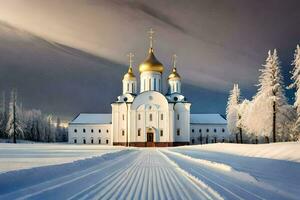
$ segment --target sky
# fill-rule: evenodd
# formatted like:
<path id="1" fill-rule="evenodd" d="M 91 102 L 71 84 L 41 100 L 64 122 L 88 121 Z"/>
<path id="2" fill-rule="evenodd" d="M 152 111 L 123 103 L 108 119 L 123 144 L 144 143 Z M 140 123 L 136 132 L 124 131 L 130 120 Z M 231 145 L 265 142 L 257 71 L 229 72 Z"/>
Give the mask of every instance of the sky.
<path id="1" fill-rule="evenodd" d="M 188 0 L 184 1 L 164 0 L 140 1 L 124 0 L 53 0 L 49 1 L 33 0 L 0 0 L 0 90 L 8 93 L 11 88 L 17 88 L 20 100 L 26 108 L 35 108 L 69 119 L 74 117 L 80 112 L 111 112 L 111 104 L 121 92 L 121 78 L 127 70 L 128 60 L 126 55 L 130 52 L 134 52 L 134 72 L 138 76 L 138 65 L 145 59 L 149 45 L 147 32 L 151 26 L 155 31 L 154 47 L 156 56 L 165 66 L 164 78 L 171 71 L 171 56 L 175 53 L 178 58 L 177 66 L 183 82 L 183 93 L 192 104 L 191 113 L 219 113 L 224 114 L 229 91 L 235 83 L 239 83 L 243 97 L 250 99 L 255 93 L 259 70 L 265 61 L 268 50 L 277 48 L 286 85 L 290 84 L 289 77 L 294 50 L 299 41 L 300 29 L 300 14 L 298 10 L 300 2 L 296 0 L 251 0 L 246 1 L 232 0 Z M 292 103 L 293 91 L 287 91 L 287 95 Z"/>

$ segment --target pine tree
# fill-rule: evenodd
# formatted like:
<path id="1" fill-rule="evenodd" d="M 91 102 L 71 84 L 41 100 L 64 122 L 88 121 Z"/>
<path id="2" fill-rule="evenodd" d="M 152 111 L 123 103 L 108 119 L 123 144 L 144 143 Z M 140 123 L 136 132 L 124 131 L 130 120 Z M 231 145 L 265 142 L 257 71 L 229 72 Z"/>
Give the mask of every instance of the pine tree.
<path id="1" fill-rule="evenodd" d="M 240 90 L 237 84 L 234 84 L 234 86 L 230 93 L 227 104 L 226 113 L 228 130 L 236 136 L 236 141 L 238 144 L 238 132 L 242 133 L 241 132 L 240 129 L 238 126 L 238 122 L 239 118 L 238 109 L 240 98 Z"/>
<path id="2" fill-rule="evenodd" d="M 294 88 L 296 89 L 294 107 L 296 110 L 297 115 L 296 120 L 293 126 L 291 137 L 292 140 L 300 139 L 300 116 L 300 47 L 298 44 L 297 46 L 294 55 L 294 59 L 292 63 L 292 66 L 294 66 L 293 70 L 291 72 L 292 76 L 291 79 L 293 82 L 293 83 L 289 85 L 289 89 Z"/>
<path id="3" fill-rule="evenodd" d="M 253 123 L 254 128 L 257 134 L 264 134 L 266 142 L 269 142 L 269 135 L 272 135 L 273 142 L 277 142 L 277 136 L 281 137 L 285 134 L 284 131 L 286 128 L 286 124 L 290 117 L 292 112 L 291 108 L 287 103 L 283 88 L 283 79 L 280 70 L 280 66 L 278 58 L 276 48 L 272 55 L 270 50 L 268 53 L 268 58 L 266 59 L 266 63 L 261 70 L 261 74 L 259 78 L 258 91 L 256 95 L 253 100 L 253 109 L 252 113 Z"/>
<path id="4" fill-rule="evenodd" d="M 19 137 L 23 135 L 23 129 L 21 120 L 19 117 L 19 115 L 17 103 L 17 93 L 14 89 L 11 93 L 11 99 L 9 105 L 9 112 L 8 119 L 7 123 L 6 130 L 9 136 L 13 137 L 13 143 L 17 143 L 16 142 L 18 135 Z"/>
<path id="5" fill-rule="evenodd" d="M 2 99 L 0 106 L 0 138 L 6 138 L 7 136 L 5 129 L 6 129 L 7 116 L 6 109 L 5 92 L 2 93 L 2 97 L 1 101 Z"/>

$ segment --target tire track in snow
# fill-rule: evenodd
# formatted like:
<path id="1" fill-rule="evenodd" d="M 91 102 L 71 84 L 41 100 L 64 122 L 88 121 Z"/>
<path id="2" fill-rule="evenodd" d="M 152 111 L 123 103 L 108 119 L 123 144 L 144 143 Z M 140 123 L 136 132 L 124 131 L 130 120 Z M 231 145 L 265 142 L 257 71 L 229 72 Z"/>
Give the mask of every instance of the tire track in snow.
<path id="1" fill-rule="evenodd" d="M 212 168 L 206 166 L 205 160 L 201 160 L 201 163 L 195 158 L 189 156 L 185 156 L 185 154 L 182 154 L 178 152 L 174 153 L 167 150 L 163 152 L 166 152 L 175 157 L 179 157 L 180 159 L 187 160 L 192 162 L 195 160 L 194 164 L 190 164 L 190 166 L 186 169 L 188 170 L 190 174 L 195 175 L 199 178 L 203 180 L 202 181 L 210 183 L 210 184 L 213 188 L 217 188 L 222 191 L 222 196 L 226 195 L 224 196 L 228 197 L 229 195 L 229 199 L 257 199 L 262 200 L 267 198 L 268 197 L 263 197 L 255 193 L 248 189 L 237 184 L 232 181 L 228 181 L 230 180 L 234 177 L 234 179 L 238 178 L 236 176 L 230 177 L 228 179 L 220 178 L 222 177 L 216 175 L 212 169 Z M 253 184 L 253 181 L 249 181 L 246 179 L 242 179 L 238 181 L 241 182 L 248 182 L 248 184 Z M 218 169 L 218 166 L 223 166 L 216 162 L 217 166 L 214 170 Z M 256 185 L 255 185 L 254 186 L 258 188 L 260 187 Z M 224 168 L 220 168 L 221 172 Z M 236 171 L 234 175 L 238 174 Z M 244 174 L 241 173 L 242 177 Z M 256 181 L 256 179 L 254 183 L 258 182 Z M 237 192 L 233 191 L 238 191 L 238 194 Z M 177 161 L 172 160 L 175 162 Z M 209 162 L 211 161 L 206 161 Z M 200 167 L 203 166 L 205 167 Z"/>
<path id="2" fill-rule="evenodd" d="M 110 163 L 105 162 L 104 166 L 100 167 L 100 169 L 98 165 L 69 174 L 62 177 L 57 178 L 35 185 L 13 192 L 0 196 L 0 198 L 7 199 L 21 199 L 32 198 L 32 197 L 48 191 L 51 190 L 61 187 L 64 185 L 69 184 L 75 181 L 86 178 L 86 177 L 94 174 L 102 170 L 110 167 L 125 160 L 128 157 L 132 155 L 130 154 L 135 154 L 135 152 L 128 152 L 128 154 L 124 154 L 124 157 L 120 156 L 114 159 L 108 161 L 113 161 Z"/>

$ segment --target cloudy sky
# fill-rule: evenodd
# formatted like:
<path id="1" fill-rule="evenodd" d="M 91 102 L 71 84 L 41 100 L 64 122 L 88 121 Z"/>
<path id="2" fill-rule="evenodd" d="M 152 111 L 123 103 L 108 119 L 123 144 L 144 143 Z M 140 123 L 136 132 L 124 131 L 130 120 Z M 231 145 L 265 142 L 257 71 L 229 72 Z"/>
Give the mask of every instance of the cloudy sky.
<path id="1" fill-rule="evenodd" d="M 228 91 L 234 83 L 239 83 L 244 97 L 251 98 L 256 89 L 258 70 L 264 62 L 268 50 L 277 48 L 280 57 L 286 84 L 289 83 L 289 71 L 294 49 L 300 41 L 300 14 L 299 10 L 300 2 L 296 0 L 253 0 L 249 1 L 231 0 L 187 0 L 183 1 L 165 0 L 140 1 L 126 0 L 0 0 L 0 91 L 8 91 L 15 86 L 19 90 L 20 96 L 25 107 L 41 109 L 46 112 L 56 114 L 68 119 L 80 112 L 110 112 L 110 105 L 121 92 L 121 79 L 127 68 L 127 54 L 131 52 L 135 53 L 135 73 L 138 74 L 138 64 L 145 58 L 149 44 L 147 32 L 151 26 L 156 31 L 154 47 L 157 57 L 165 66 L 164 77 L 170 72 L 171 54 L 178 54 L 178 68 L 183 80 L 183 92 L 192 103 L 192 112 L 211 113 L 219 113 L 224 114 Z M 292 98 L 291 91 L 287 95 Z"/>

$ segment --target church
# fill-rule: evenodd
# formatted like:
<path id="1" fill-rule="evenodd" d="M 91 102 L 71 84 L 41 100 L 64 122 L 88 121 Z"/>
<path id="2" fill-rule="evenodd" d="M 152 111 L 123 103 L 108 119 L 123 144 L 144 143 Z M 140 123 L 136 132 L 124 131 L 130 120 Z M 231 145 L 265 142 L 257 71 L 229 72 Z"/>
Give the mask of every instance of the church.
<path id="1" fill-rule="evenodd" d="M 176 66 L 176 55 L 173 56 L 172 70 L 169 74 L 167 80 L 162 80 L 162 75 L 166 69 L 157 58 L 153 46 L 153 32 L 151 28 L 150 33 L 150 45 L 146 59 L 139 65 L 140 79 L 138 88 L 137 76 L 133 73 L 132 58 L 132 54 L 129 55 L 129 65 L 127 73 L 124 76 L 122 82 L 122 94 L 118 96 L 116 101 L 111 104 L 112 110 L 111 114 L 98 114 L 82 113 L 69 123 L 68 132 L 69 143 L 86 144 L 104 144 L 143 147 L 159 147 L 206 143 L 225 141 L 229 134 L 227 130 L 227 124 L 225 119 L 219 114 L 191 114 L 191 103 L 183 94 L 181 88 L 182 82 Z M 162 86 L 167 81 L 168 90 L 166 94 L 163 93 Z"/>

